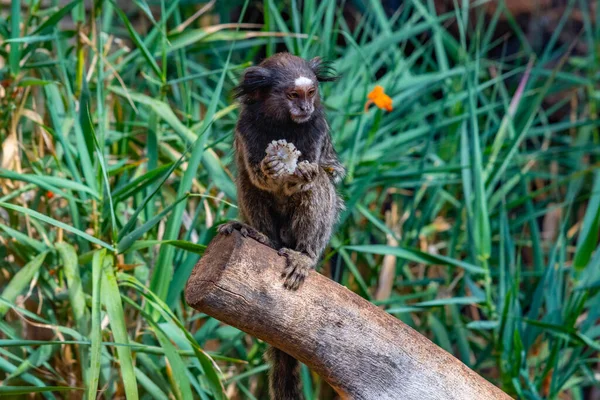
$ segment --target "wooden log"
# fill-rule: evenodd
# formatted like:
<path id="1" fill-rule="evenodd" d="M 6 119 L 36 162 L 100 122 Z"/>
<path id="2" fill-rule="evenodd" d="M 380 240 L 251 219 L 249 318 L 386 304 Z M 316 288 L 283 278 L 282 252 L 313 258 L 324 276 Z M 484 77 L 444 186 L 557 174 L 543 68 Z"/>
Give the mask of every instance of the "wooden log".
<path id="1" fill-rule="evenodd" d="M 190 306 L 221 321 L 244 331 L 286 352 L 307 365 L 331 385 L 343 399 L 393 400 L 406 399 L 475 399 L 479 400 L 510 399 L 506 394 L 477 374 L 451 355 L 399 320 L 342 286 L 316 272 L 312 271 L 298 292 L 284 289 L 280 276 L 286 261 L 274 250 L 240 234 L 236 230 L 232 235 L 216 237 L 210 244 L 201 260 L 195 267 L 186 286 L 186 300 Z"/>

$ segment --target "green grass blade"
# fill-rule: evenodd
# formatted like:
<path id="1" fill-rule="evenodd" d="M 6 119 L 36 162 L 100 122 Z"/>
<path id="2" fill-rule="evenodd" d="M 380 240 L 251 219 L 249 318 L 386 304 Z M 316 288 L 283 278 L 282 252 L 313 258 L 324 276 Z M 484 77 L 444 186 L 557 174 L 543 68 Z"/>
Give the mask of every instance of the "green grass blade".
<path id="1" fill-rule="evenodd" d="M 150 290 L 133 277 L 122 274 L 118 277 L 122 283 L 137 290 L 146 297 L 152 307 L 164 320 L 173 322 L 181 331 L 191 346 L 207 378 L 214 397 L 221 400 L 226 399 L 224 388 L 221 380 L 219 368 L 208 354 L 202 349 L 194 338 L 187 330 L 171 311 L 166 303 Z"/>
<path id="2" fill-rule="evenodd" d="M 126 250 L 122 251 L 125 253 L 139 250 L 143 249 L 157 245 L 164 245 L 162 244 L 170 245 L 183 250 L 197 254 L 201 255 L 205 253 L 206 246 L 182 240 L 137 240 Z"/>
<path id="3" fill-rule="evenodd" d="M 19 294 L 20 294 L 30 285 L 32 280 L 39 270 L 48 252 L 45 252 L 38 255 L 18 271 L 7 284 L 2 292 L 2 298 L 9 303 L 13 303 Z M 3 317 L 6 313 L 9 307 L 4 304 L 0 304 L 0 317 Z"/>
<path id="4" fill-rule="evenodd" d="M 67 243 L 59 243 L 55 246 L 62 259 L 62 260 L 68 287 L 70 303 L 72 308 L 78 330 L 83 336 L 87 335 L 89 321 L 89 317 L 82 285 L 80 269 L 79 270 L 77 254 L 74 247 Z"/>
<path id="5" fill-rule="evenodd" d="M 90 242 L 97 244 L 110 250 L 115 251 L 114 247 L 97 238 L 92 236 L 69 225 L 40 213 L 31 209 L 26 208 L 12 204 L 8 203 L 0 202 L 0 207 L 2 207 L 16 211 L 27 215 L 34 218 L 63 229 L 76 235 Z"/>
<path id="6" fill-rule="evenodd" d="M 59 7 L 59 9 L 41 24 L 32 32 L 32 35 L 40 35 L 52 30 L 58 27 L 60 21 L 78 5 L 82 0 L 74 0 L 66 5 Z"/>
<path id="7" fill-rule="evenodd" d="M 15 230 L 3 224 L 0 224 L 0 229 L 4 230 L 8 235 L 14 239 L 22 244 L 29 246 L 36 250 L 38 252 L 43 252 L 49 248 L 43 243 L 34 239 L 23 233 Z"/>
<path id="8" fill-rule="evenodd" d="M 21 34 L 20 35 L 21 27 L 20 29 L 21 19 L 21 0 L 11 0 L 11 40 L 16 40 L 20 38 Z M 12 76 L 15 77 L 19 74 L 21 57 L 20 50 L 20 46 L 18 43 L 14 43 L 10 46 L 9 61 L 10 71 Z"/>
<path id="9" fill-rule="evenodd" d="M 81 273 L 78 264 L 77 254 L 74 247 L 66 243 L 58 243 L 55 247 L 62 258 L 63 268 L 67 282 L 70 303 L 77 328 L 82 335 L 87 336 L 89 332 L 89 313 L 86 305 L 86 301 L 81 279 Z M 87 349 L 79 348 L 80 360 L 83 369 L 82 376 L 88 377 L 88 356 Z"/>
<path id="10" fill-rule="evenodd" d="M 0 394 L 7 395 L 7 396 L 14 395 L 27 395 L 35 393 L 57 392 L 72 391 L 78 391 L 83 390 L 82 388 L 63 386 L 49 386 L 43 387 L 21 386 L 0 386 Z"/>
<path id="11" fill-rule="evenodd" d="M 153 56 L 148 49 L 132 25 L 127 16 L 118 6 L 115 1 L 111 0 L 109 1 L 126 27 L 132 40 L 140 51 L 146 61 L 147 61 L 151 68 L 155 73 L 157 77 L 162 77 L 162 72 L 160 68 L 156 62 Z"/>
<path id="12" fill-rule="evenodd" d="M 573 262 L 573 268 L 577 271 L 583 270 L 588 264 L 597 246 L 600 227 L 600 173 L 596 172 L 594 184 L 592 188 L 592 196 L 589 201 L 581 229 Z"/>
<path id="13" fill-rule="evenodd" d="M 480 274 L 485 273 L 484 269 L 475 265 L 448 257 L 445 256 L 432 254 L 409 248 L 393 247 L 385 245 L 355 245 L 343 247 L 347 250 L 363 253 L 385 255 L 391 255 L 415 262 L 427 264 L 441 264 L 461 268 L 467 271 Z"/>
<path id="14" fill-rule="evenodd" d="M 139 206 L 131 216 L 129 220 L 121 230 L 117 236 L 119 241 L 128 233 L 129 233 L 136 223 L 139 215 L 145 208 L 149 203 L 152 198 L 158 193 L 165 182 L 171 175 L 174 170 L 179 166 L 183 158 L 183 155 L 179 160 L 170 167 L 163 175 L 161 180 L 144 199 Z"/>
<path id="15" fill-rule="evenodd" d="M 90 339 L 91 341 L 89 372 L 87 376 L 87 399 L 90 400 L 97 398 L 97 394 L 101 365 L 102 336 L 101 327 L 101 314 L 102 286 L 101 286 L 106 253 L 105 248 L 95 252 L 92 261 L 92 307 Z"/>
<path id="16" fill-rule="evenodd" d="M 126 251 L 133 243 L 141 237 L 152 228 L 182 201 L 186 200 L 188 196 L 184 194 L 184 196 L 176 200 L 157 215 L 152 218 L 145 223 L 141 226 L 123 237 L 117 246 L 117 252 L 122 253 Z"/>
<path id="17" fill-rule="evenodd" d="M 102 273 L 102 281 L 101 285 L 102 301 L 106 308 L 115 342 L 117 343 L 128 344 L 129 340 L 124 312 L 116 277 L 113 268 L 112 257 L 107 257 L 108 262 L 104 262 Z M 117 352 L 119 359 L 120 369 L 127 399 L 132 400 L 138 399 L 138 393 L 137 384 L 134 371 L 134 366 L 130 348 L 122 346 L 118 346 Z"/>

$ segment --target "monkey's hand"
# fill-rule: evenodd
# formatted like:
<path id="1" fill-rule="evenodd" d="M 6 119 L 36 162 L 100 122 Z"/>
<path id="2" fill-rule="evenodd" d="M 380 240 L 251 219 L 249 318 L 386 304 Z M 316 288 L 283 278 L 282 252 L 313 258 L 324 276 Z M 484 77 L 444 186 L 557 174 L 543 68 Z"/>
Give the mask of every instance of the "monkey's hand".
<path id="1" fill-rule="evenodd" d="M 267 155 L 261 162 L 261 169 L 265 176 L 274 180 L 277 180 L 286 173 L 286 166 L 282 159 L 276 155 Z"/>
<path id="2" fill-rule="evenodd" d="M 263 244 L 268 246 L 273 247 L 270 239 L 264 234 L 260 232 L 254 228 L 246 224 L 236 221 L 231 221 L 220 225 L 217 229 L 220 234 L 229 235 L 235 230 L 239 230 L 243 237 L 249 237 Z"/>
<path id="3" fill-rule="evenodd" d="M 314 182 L 320 172 L 320 168 L 317 164 L 306 161 L 303 161 L 298 164 L 293 174 L 285 176 L 285 182 L 283 186 L 283 191 L 286 195 L 290 196 L 300 192 L 305 192 L 309 191 L 313 188 Z"/>
<path id="4" fill-rule="evenodd" d="M 298 182 L 305 183 L 309 183 L 313 182 L 319 173 L 319 168 L 318 164 L 309 162 L 305 160 L 297 164 L 296 170 L 294 172 L 294 176 Z"/>
<path id="5" fill-rule="evenodd" d="M 314 260 L 306 254 L 287 248 L 282 248 L 278 251 L 278 255 L 286 257 L 286 266 L 282 273 L 282 278 L 284 278 L 284 287 L 291 290 L 297 290 L 302 285 L 310 270 L 314 268 L 316 264 Z"/>

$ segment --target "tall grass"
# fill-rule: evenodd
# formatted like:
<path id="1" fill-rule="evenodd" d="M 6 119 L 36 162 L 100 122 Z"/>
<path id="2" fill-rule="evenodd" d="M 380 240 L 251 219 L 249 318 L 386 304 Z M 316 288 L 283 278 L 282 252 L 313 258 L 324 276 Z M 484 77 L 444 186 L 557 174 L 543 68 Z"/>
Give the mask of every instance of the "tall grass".
<path id="1" fill-rule="evenodd" d="M 196 12 L 206 4 L 193 1 L 120 2 L 101 0 L 88 9 L 81 0 L 42 7 L 40 0 L 14 1 L 0 13 L 0 138 L 3 144 L 0 174 L 0 362 L 0 396 L 36 393 L 44 398 L 210 399 L 266 397 L 264 343 L 187 307 L 181 295 L 190 272 L 215 233 L 215 226 L 237 215 L 232 165 L 232 133 L 238 109 L 230 94 L 243 68 L 282 49 L 307 58 L 318 55 L 333 61 L 343 80 L 322 87 L 334 142 L 349 174 L 341 189 L 348 205 L 319 270 L 394 314 L 518 399 L 591 398 L 599 382 L 600 252 L 597 247 L 600 219 L 599 127 L 600 7 L 583 15 L 583 28 L 576 40 L 588 50 L 575 54 L 572 44 L 561 39 L 569 19 L 586 1 L 571 1 L 542 49 L 534 49 L 501 1 L 491 12 L 485 1 L 456 3 L 452 12 L 437 14 L 433 1 L 406 0 L 398 10 L 386 12 L 379 2 L 345 2 L 319 1 L 210 2 L 200 17 Z M 331 389 L 303 366 L 302 376 L 307 399 L 333 398 Z M 394 99 L 392 112 L 365 107 L 366 96 L 378 84 Z M 518 51 L 508 52 L 504 36 L 495 34 L 499 20 L 511 26 L 508 36 L 520 40 Z"/>

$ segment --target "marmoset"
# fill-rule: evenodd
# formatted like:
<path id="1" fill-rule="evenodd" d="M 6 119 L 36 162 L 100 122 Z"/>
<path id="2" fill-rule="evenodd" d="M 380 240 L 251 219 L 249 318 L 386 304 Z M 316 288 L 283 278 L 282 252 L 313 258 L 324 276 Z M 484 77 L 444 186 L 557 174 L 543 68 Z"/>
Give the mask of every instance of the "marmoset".
<path id="1" fill-rule="evenodd" d="M 221 234 L 230 234 L 234 229 L 278 250 L 279 255 L 286 257 L 286 266 L 282 273 L 282 285 L 291 290 L 298 290 L 311 269 L 315 268 L 321 255 L 329 240 L 343 203 L 334 186 L 343 179 L 345 171 L 333 147 L 319 92 L 319 82 L 336 81 L 335 71 L 318 57 L 308 61 L 287 53 L 278 53 L 245 71 L 235 93 L 241 104 L 241 110 L 235 133 L 234 145 L 238 176 L 236 181 L 240 221 L 232 221 L 218 227 Z M 272 368 L 269 380 L 271 398 L 275 400 L 296 400 L 301 398 L 298 360 L 275 348 L 270 348 L 267 353 Z M 272 147 L 267 151 L 269 145 L 283 147 L 279 150 Z"/>

